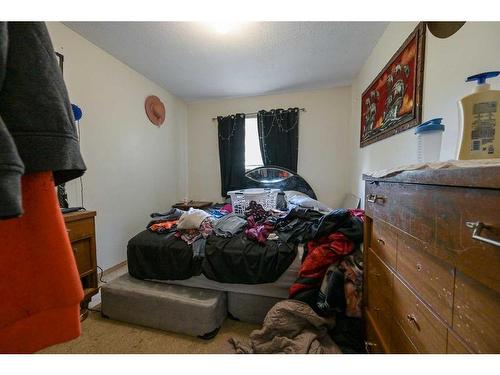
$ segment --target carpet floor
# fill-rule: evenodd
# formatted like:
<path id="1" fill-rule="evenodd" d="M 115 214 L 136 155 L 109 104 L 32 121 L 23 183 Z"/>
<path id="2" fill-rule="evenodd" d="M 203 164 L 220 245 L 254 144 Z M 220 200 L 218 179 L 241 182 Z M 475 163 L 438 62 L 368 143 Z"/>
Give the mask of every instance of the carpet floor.
<path id="1" fill-rule="evenodd" d="M 89 312 L 89 316 L 82 323 L 82 333 L 80 337 L 71 341 L 49 347 L 38 352 L 42 354 L 137 354 L 141 353 L 156 354 L 217 354 L 230 352 L 230 347 L 227 341 L 231 336 L 246 341 L 253 330 L 261 326 L 226 319 L 216 337 L 210 340 L 202 340 L 194 337 L 128 324 L 104 318 L 98 312 Z"/>

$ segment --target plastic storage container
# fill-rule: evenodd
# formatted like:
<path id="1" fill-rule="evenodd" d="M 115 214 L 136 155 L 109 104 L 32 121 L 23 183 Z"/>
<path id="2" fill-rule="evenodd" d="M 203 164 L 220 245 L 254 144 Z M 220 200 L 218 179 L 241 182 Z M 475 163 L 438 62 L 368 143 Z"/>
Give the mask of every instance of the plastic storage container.
<path id="1" fill-rule="evenodd" d="M 439 160 L 441 147 L 442 136 L 445 126 L 441 122 L 443 118 L 436 118 L 423 123 L 416 128 L 415 133 L 417 136 L 418 147 L 417 145 L 417 158 L 419 163 L 430 162 L 434 162 Z"/>
<path id="2" fill-rule="evenodd" d="M 233 209 L 233 213 L 240 216 L 243 216 L 246 208 L 248 207 L 251 201 L 255 201 L 256 203 L 261 204 L 264 209 L 268 210 L 276 208 L 277 200 L 277 196 L 281 189 L 259 188 L 255 188 L 253 189 L 246 189 L 234 191 L 229 191 L 228 194 L 230 196 Z"/>

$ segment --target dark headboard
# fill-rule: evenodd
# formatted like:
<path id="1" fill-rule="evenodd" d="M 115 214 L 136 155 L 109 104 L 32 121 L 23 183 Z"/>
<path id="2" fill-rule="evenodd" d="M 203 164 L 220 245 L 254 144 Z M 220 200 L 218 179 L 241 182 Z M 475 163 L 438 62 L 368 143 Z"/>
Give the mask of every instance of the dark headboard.
<path id="1" fill-rule="evenodd" d="M 317 198 L 315 192 L 305 179 L 296 173 L 283 167 L 275 166 L 264 166 L 262 167 L 258 167 L 245 173 L 245 183 L 247 188 L 278 188 L 282 190 L 292 190 L 301 192 L 316 200 Z"/>

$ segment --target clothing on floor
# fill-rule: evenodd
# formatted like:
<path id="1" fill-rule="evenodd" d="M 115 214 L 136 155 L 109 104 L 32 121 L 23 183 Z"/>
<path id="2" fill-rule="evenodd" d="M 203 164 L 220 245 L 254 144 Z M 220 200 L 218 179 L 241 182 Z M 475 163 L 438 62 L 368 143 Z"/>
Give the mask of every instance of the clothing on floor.
<path id="1" fill-rule="evenodd" d="M 182 230 L 195 229 L 199 229 L 202 223 L 206 218 L 210 216 L 207 212 L 199 209 L 191 208 L 187 211 L 185 211 L 179 219 L 179 221 L 177 225 L 178 229 Z"/>
<path id="2" fill-rule="evenodd" d="M 243 230 L 243 229 L 247 224 L 246 220 L 236 215 L 231 213 L 219 219 L 216 223 L 214 227 L 214 232 L 217 236 L 226 237 L 231 237 Z"/>
<path id="3" fill-rule="evenodd" d="M 361 354 L 366 353 L 365 345 L 365 323 L 362 319 L 347 317 L 341 313 L 337 313 L 335 319 L 336 323 L 334 328 L 329 332 L 330 336 L 339 347 L 344 354 Z"/>
<path id="4" fill-rule="evenodd" d="M 314 232 L 323 234 L 324 228 L 328 227 L 333 230 L 330 234 L 315 240 L 308 242 L 305 248 L 304 259 L 299 272 L 299 276 L 294 284 L 290 287 L 290 299 L 305 290 L 319 288 L 328 267 L 342 258 L 342 256 L 350 254 L 354 249 L 358 247 L 363 237 L 363 212 L 359 210 L 352 211 L 347 211 L 347 218 L 344 213 L 337 210 L 337 214 L 325 215 L 330 217 L 326 219 L 324 217 L 315 223 Z"/>
<path id="5" fill-rule="evenodd" d="M 21 192 L 21 175 L 31 173 L 53 171 L 55 185 L 69 181 L 82 175 L 86 168 L 80 153 L 80 149 L 70 101 L 46 26 L 43 22 L 0 22 L 0 219 L 20 216 L 23 211 Z"/>
<path id="6" fill-rule="evenodd" d="M 73 339 L 80 335 L 79 304 L 83 297 L 83 292 L 72 248 L 70 244 L 54 187 L 54 182 L 51 171 L 24 175 L 21 181 L 24 213 L 22 217 L 0 221 L 0 353 L 31 353 L 48 346 Z"/>
<path id="7" fill-rule="evenodd" d="M 311 241 L 307 243 L 307 255 L 302 264 L 300 269 L 298 278 L 290 288 L 289 298 L 293 298 L 298 293 L 306 289 L 319 288 L 328 267 L 333 263 L 340 259 L 341 256 L 349 254 L 354 248 L 354 243 L 341 233 L 335 232 L 317 241 Z"/>
<path id="8" fill-rule="evenodd" d="M 363 275 L 363 256 L 362 251 L 358 248 L 351 254 L 344 257 L 327 269 L 318 296 L 317 305 L 320 315 L 324 316 L 336 313 L 341 313 L 348 317 L 360 318 L 362 315 L 362 311 L 361 307 L 362 301 Z"/>
<path id="9" fill-rule="evenodd" d="M 277 303 L 267 314 L 265 318 L 261 329 L 253 331 L 250 335 L 250 339 L 248 343 L 244 343 L 235 338 L 230 338 L 229 341 L 236 353 L 249 354 L 273 354 L 277 353 L 290 354 L 328 354 L 341 353 L 340 349 L 331 338 L 327 332 L 335 326 L 335 319 L 320 317 L 312 310 L 310 306 L 302 302 L 293 300 L 285 300 Z"/>

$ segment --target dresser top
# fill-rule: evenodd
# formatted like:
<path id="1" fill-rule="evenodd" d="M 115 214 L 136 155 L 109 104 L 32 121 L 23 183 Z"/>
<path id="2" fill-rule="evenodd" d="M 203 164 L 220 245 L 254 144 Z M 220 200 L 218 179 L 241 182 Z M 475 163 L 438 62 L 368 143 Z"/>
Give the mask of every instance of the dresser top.
<path id="1" fill-rule="evenodd" d="M 94 211 L 78 211 L 74 212 L 63 214 L 64 220 L 66 222 L 70 222 L 84 219 L 96 216 L 96 212 Z"/>
<path id="2" fill-rule="evenodd" d="M 436 167 L 443 167 L 437 170 L 431 167 L 416 169 L 416 165 L 408 166 L 409 171 L 403 167 L 385 171 L 376 172 L 368 174 L 363 174 L 363 180 L 368 181 L 374 181 L 402 183 L 433 185 L 450 186 L 479 188 L 500 189 L 500 158 L 496 161 L 480 166 L 473 166 L 473 162 L 456 162 L 455 164 L 447 162 L 443 163 L 436 163 L 431 166 Z M 476 165 L 482 165 L 479 161 Z"/>

